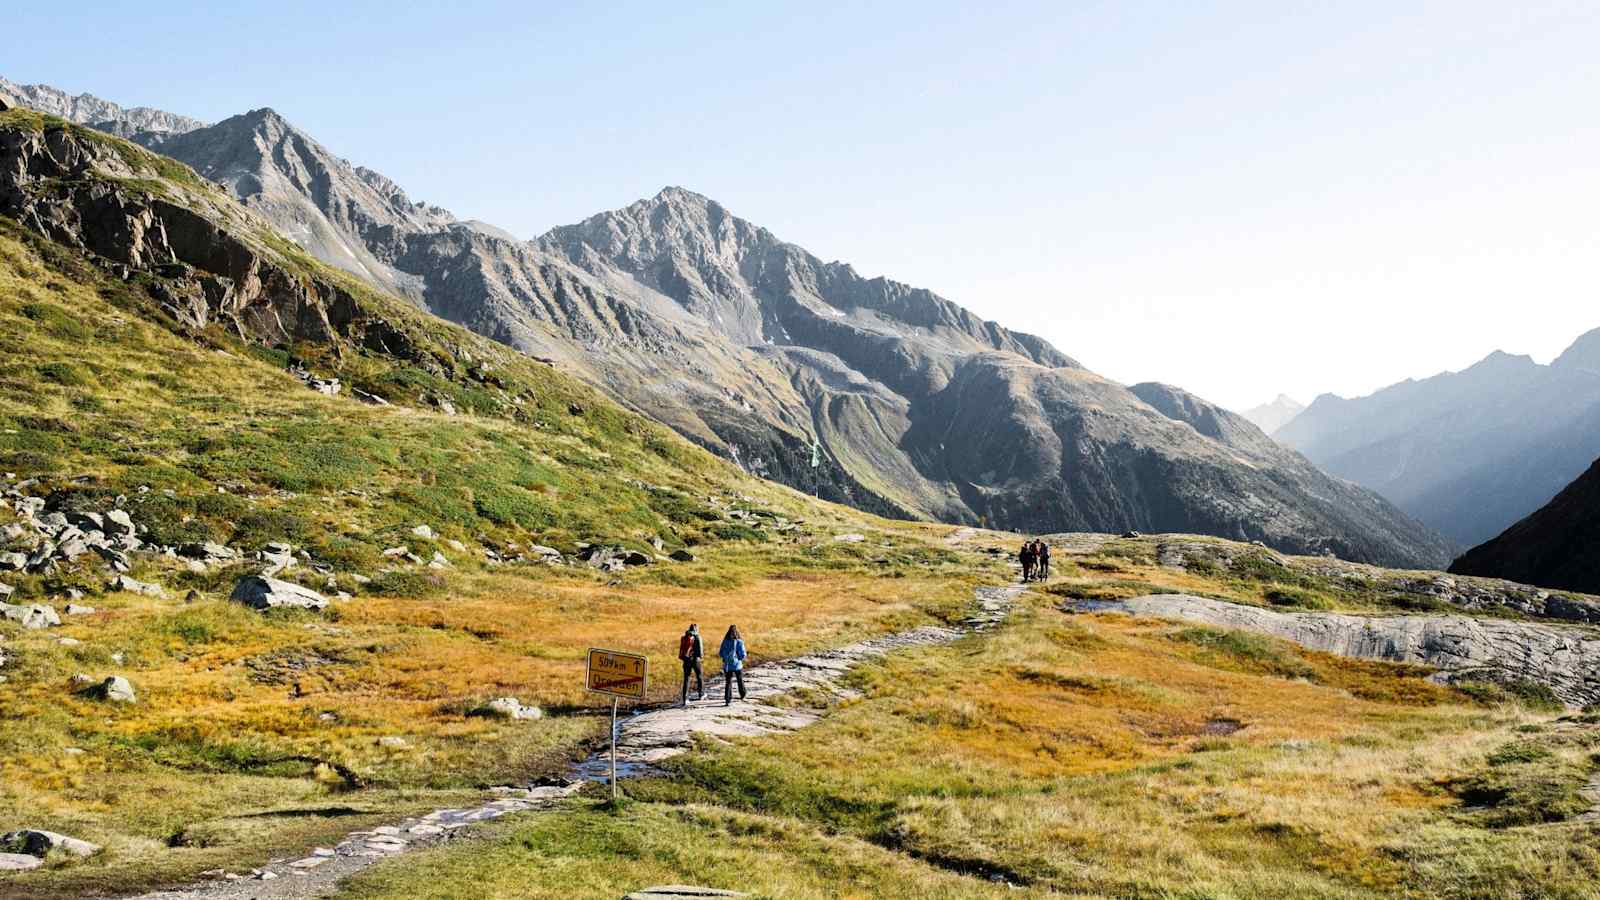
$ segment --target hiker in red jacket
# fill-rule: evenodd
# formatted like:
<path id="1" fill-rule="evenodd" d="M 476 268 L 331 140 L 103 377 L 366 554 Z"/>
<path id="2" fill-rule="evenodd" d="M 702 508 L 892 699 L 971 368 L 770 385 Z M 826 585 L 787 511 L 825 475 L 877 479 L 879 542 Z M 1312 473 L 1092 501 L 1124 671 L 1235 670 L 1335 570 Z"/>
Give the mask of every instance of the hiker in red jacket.
<path id="1" fill-rule="evenodd" d="M 703 673 L 702 668 L 703 646 L 697 624 L 691 624 L 680 640 L 678 657 L 682 663 L 683 672 L 680 704 L 686 707 L 688 702 L 688 687 L 691 674 L 694 676 L 696 687 L 695 701 L 703 698 Z"/>

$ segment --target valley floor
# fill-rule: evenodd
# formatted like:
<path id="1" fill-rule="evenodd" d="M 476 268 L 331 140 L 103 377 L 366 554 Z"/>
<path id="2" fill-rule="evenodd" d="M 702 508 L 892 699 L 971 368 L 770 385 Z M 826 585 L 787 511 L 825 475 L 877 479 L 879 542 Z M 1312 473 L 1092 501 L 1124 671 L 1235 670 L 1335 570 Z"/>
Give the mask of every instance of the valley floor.
<path id="1" fill-rule="evenodd" d="M 1001 630 L 944 647 L 908 651 L 858 669 L 849 680 L 861 696 L 843 701 L 819 724 L 797 733 L 714 744 L 664 764 L 667 774 L 630 783 L 622 807 L 581 797 L 411 858 L 380 865 L 348 883 L 344 897 L 617 897 L 651 883 L 703 884 L 771 897 L 954 897 L 1074 895 L 1116 897 L 1593 897 L 1600 863 L 1595 822 L 1584 820 L 1597 719 L 1511 704 L 1478 705 L 1456 690 L 1428 683 L 1422 670 L 1336 658 L 1283 643 L 1152 620 L 1064 612 L 1037 593 Z"/>
<path id="2" fill-rule="evenodd" d="M 842 690 L 777 695 L 766 702 L 821 717 L 801 731 L 705 740 L 625 785 L 626 801 L 615 807 L 597 790 L 472 829 L 445 843 L 382 862 L 339 884 L 341 897 L 616 897 L 650 884 L 703 884 L 777 898 L 1046 896 L 1161 897 L 1595 897 L 1600 865 L 1594 791 L 1600 716 L 1560 708 L 1539 695 L 1434 684 L 1427 669 L 1331 656 L 1270 638 L 1153 619 L 1078 612 L 1070 594 L 1117 592 L 1119 583 L 1194 590 L 1195 574 L 1153 565 L 1154 543 L 1095 541 L 1058 559 L 1056 579 L 1021 596 L 1005 625 L 946 645 L 906 648 L 851 669 Z M 217 845 L 208 850 L 112 844 L 121 861 L 167 854 L 166 871 L 58 861 L 47 882 L 0 882 L 0 895 L 35 895 L 46 886 L 113 889 L 179 871 L 170 857 L 244 864 L 275 852 L 237 828 L 254 817 L 349 808 L 360 811 L 270 836 L 298 853 L 358 826 L 362 815 L 451 801 L 422 791 L 346 793 L 280 775 L 298 793 L 237 800 L 236 815 L 212 820 Z M 543 743 L 559 755 L 593 743 L 593 730 L 568 733 L 558 717 L 473 737 L 512 755 Z M 1002 573 L 974 551 L 1011 539 L 967 534 L 973 570 Z M 1246 594 L 1248 581 L 1211 574 L 1212 593 Z M 836 628 L 786 645 L 824 644 L 848 632 Z M 754 599 L 782 581 L 751 583 L 740 596 Z M 960 617 L 945 600 L 940 615 Z"/>

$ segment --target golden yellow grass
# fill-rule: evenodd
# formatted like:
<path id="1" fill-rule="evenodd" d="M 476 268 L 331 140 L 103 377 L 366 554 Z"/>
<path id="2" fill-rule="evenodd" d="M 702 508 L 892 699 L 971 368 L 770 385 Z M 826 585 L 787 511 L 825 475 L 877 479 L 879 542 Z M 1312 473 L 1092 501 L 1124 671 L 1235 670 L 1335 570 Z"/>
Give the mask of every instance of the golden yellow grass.
<path id="1" fill-rule="evenodd" d="M 1185 626 L 1114 616 L 1067 616 L 1038 601 L 999 632 L 949 647 L 897 654 L 854 676 L 862 694 L 807 731 L 709 747 L 675 764 L 676 778 L 634 785 L 635 804 L 611 813 L 580 800 L 564 812 L 505 826 L 483 841 L 385 865 L 356 881 L 353 894 L 365 898 L 411 896 L 424 883 L 438 897 L 557 896 L 566 884 L 582 884 L 595 896 L 617 895 L 652 881 L 706 882 L 774 897 L 827 897 L 826 879 L 838 879 L 832 895 L 985 897 L 1000 892 L 990 876 L 1026 882 L 1038 893 L 1114 897 L 1593 897 L 1600 862 L 1594 825 L 1572 822 L 1515 828 L 1488 828 L 1447 789 L 1508 742 L 1549 729 L 1553 714 L 1474 705 L 1454 691 L 1426 683 L 1418 670 L 1333 658 L 1270 641 L 1257 655 L 1230 655 L 1183 637 Z M 1584 762 L 1586 741 L 1557 748 L 1557 757 Z M 1243 726 L 1231 735 L 1215 733 L 1226 720 Z"/>

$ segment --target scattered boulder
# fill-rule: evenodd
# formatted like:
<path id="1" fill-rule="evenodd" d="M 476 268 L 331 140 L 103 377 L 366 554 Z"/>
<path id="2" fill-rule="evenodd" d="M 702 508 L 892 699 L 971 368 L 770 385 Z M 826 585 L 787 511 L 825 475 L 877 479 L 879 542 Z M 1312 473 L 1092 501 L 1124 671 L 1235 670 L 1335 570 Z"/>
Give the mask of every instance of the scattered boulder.
<path id="1" fill-rule="evenodd" d="M 91 856 L 101 850 L 100 846 L 86 841 L 51 831 L 36 829 L 23 829 L 0 835 L 0 849 L 42 858 L 54 850 L 81 857 Z"/>
<path id="2" fill-rule="evenodd" d="M 687 549 L 680 548 L 673 551 L 669 556 L 671 560 L 679 562 L 692 562 L 696 560 L 696 556 Z"/>
<path id="3" fill-rule="evenodd" d="M 42 865 L 42 859 L 30 855 L 0 852 L 0 872 L 11 872 L 28 871 L 38 868 Z M 4 110 L 3 100 L 0 100 L 0 110 Z"/>
<path id="4" fill-rule="evenodd" d="M 562 562 L 562 553 L 554 548 L 542 545 L 533 544 L 528 547 L 529 552 L 539 557 L 544 562 L 554 564 Z"/>
<path id="5" fill-rule="evenodd" d="M 164 598 L 166 594 L 165 590 L 158 585 L 137 581 L 125 575 L 119 574 L 108 583 L 107 589 L 111 591 L 121 591 L 159 598 Z"/>
<path id="6" fill-rule="evenodd" d="M 256 555 L 257 559 L 265 564 L 262 569 L 260 575 L 270 577 L 296 565 L 292 546 L 286 543 L 274 542 L 265 545 Z"/>
<path id="7" fill-rule="evenodd" d="M 537 707 L 523 706 L 516 697 L 503 697 L 490 700 L 469 711 L 468 716 L 494 718 L 505 720 L 535 720 L 542 717 L 542 711 Z"/>
<path id="8" fill-rule="evenodd" d="M 9 110 L 19 108 L 19 104 L 11 97 L 7 94 L 0 92 L 0 113 Z"/>
<path id="9" fill-rule="evenodd" d="M 76 604 L 68 604 L 65 609 L 65 614 L 71 616 L 95 614 L 96 610 L 95 607 Z"/>
<path id="10" fill-rule="evenodd" d="M 750 894 L 730 890 L 682 885 L 663 885 L 644 888 L 625 895 L 623 900 L 675 900 L 675 898 L 729 898 L 750 897 Z"/>
<path id="11" fill-rule="evenodd" d="M 641 552 L 635 551 L 628 551 L 622 558 L 623 564 L 629 566 L 639 566 L 652 564 L 653 560 L 652 557 Z"/>
<path id="12" fill-rule="evenodd" d="M 364 403 L 376 406 L 390 406 L 389 402 L 377 395 L 358 389 L 352 388 L 352 395 L 358 400 Z"/>
<path id="13" fill-rule="evenodd" d="M 100 700 L 116 703 L 131 703 L 136 702 L 136 693 L 130 682 L 124 676 L 110 676 L 99 683 L 85 690 L 86 694 Z"/>
<path id="14" fill-rule="evenodd" d="M 0 603 L 0 617 L 16 622 L 29 629 L 41 629 L 62 624 L 53 606 L 39 604 L 19 605 Z"/>
<path id="15" fill-rule="evenodd" d="M 859 543 L 865 541 L 865 536 L 858 533 L 848 533 L 836 535 L 834 539 L 836 542 L 853 543 Z"/>
<path id="16" fill-rule="evenodd" d="M 376 741 L 376 745 L 388 749 L 404 749 L 408 747 L 408 743 L 404 738 L 397 736 L 385 736 L 380 738 Z"/>
<path id="17" fill-rule="evenodd" d="M 422 539 L 431 540 L 436 538 L 436 534 L 430 526 L 426 524 L 420 524 L 411 529 L 411 535 Z"/>
<path id="18" fill-rule="evenodd" d="M 183 544 L 177 548 L 178 554 L 187 558 L 207 563 L 220 563 L 231 562 L 238 559 L 239 552 L 227 546 L 213 542 L 207 541 Z"/>
<path id="19" fill-rule="evenodd" d="M 297 584 L 264 576 L 247 576 L 236 583 L 230 599 L 260 610 L 285 607 L 319 610 L 325 609 L 330 601 L 323 595 Z"/>
<path id="20" fill-rule="evenodd" d="M 20 571 L 26 568 L 29 562 L 29 555 L 21 552 L 5 552 L 0 554 L 0 570 L 7 571 Z"/>

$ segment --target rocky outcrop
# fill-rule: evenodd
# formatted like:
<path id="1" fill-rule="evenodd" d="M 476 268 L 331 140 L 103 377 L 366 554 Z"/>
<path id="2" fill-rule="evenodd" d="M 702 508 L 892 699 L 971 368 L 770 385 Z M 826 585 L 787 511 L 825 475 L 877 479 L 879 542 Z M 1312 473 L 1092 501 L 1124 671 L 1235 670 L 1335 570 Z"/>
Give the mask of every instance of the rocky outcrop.
<path id="1" fill-rule="evenodd" d="M 1466 575 L 1488 576 L 1554 588 L 1600 594 L 1600 460 L 1595 461 L 1588 470 L 1546 504 L 1493 539 L 1470 550 L 1452 564 L 1449 571 Z M 1600 360 L 1595 361 L 1596 370 L 1600 372 Z"/>
<path id="2" fill-rule="evenodd" d="M 1579 707 L 1600 701 L 1600 632 L 1574 627 L 1465 616 L 1361 616 L 1332 613 L 1286 613 L 1190 595 L 1148 595 L 1119 601 L 1082 601 L 1072 608 L 1175 619 L 1271 635 L 1312 649 L 1347 656 L 1437 667 L 1446 681 L 1528 682 L 1549 687 L 1564 703 Z"/>
<path id="3" fill-rule="evenodd" d="M 328 599 L 317 592 L 293 583 L 264 576 L 247 576 L 237 582 L 230 596 L 231 601 L 242 603 L 254 609 L 262 610 L 282 608 L 298 608 L 321 611 L 329 605 Z"/>
<path id="4" fill-rule="evenodd" d="M 1180 534 L 1149 537 L 1160 565 L 1191 570 L 1204 575 L 1242 565 L 1250 569 L 1253 563 L 1265 563 L 1269 572 L 1281 570 L 1288 584 L 1303 575 L 1315 578 L 1335 590 L 1346 590 L 1382 603 L 1415 610 L 1448 604 L 1468 611 L 1493 614 L 1511 613 L 1578 624 L 1600 625 L 1600 603 L 1592 596 L 1580 596 L 1501 579 L 1423 571 L 1394 570 L 1327 557 L 1298 557 L 1276 554 L 1263 546 L 1210 540 Z M 1051 536 L 1058 543 L 1065 537 L 1084 539 L 1092 536 Z M 1097 546 L 1077 552 L 1093 552 Z"/>

